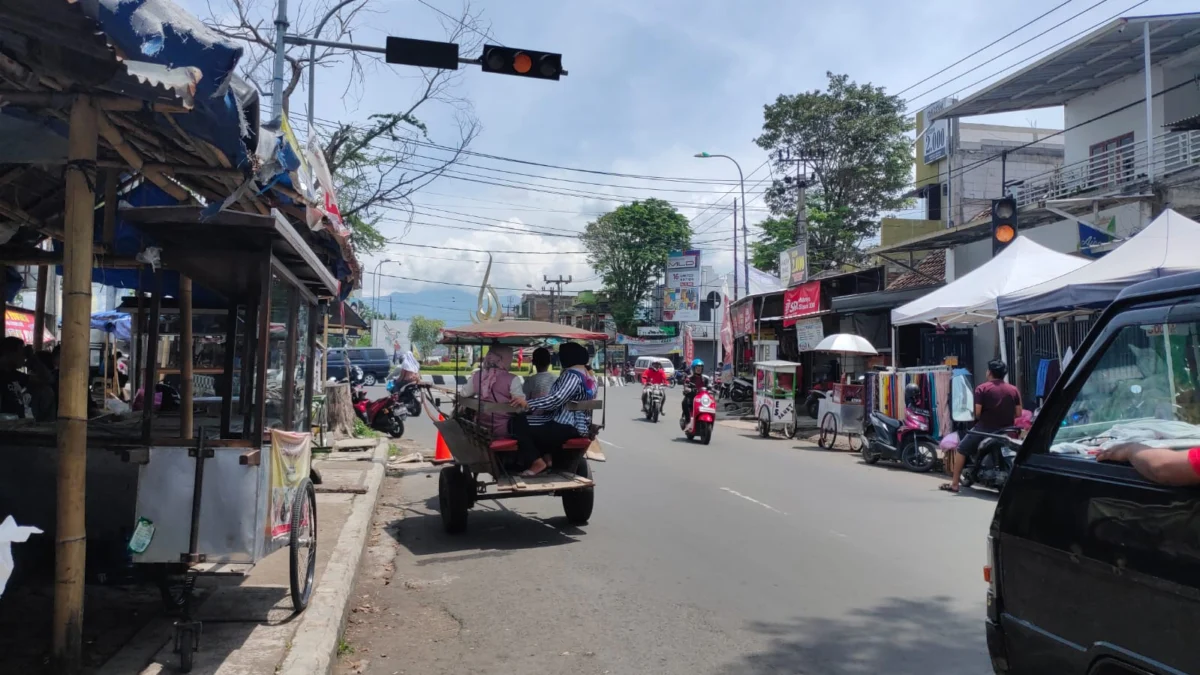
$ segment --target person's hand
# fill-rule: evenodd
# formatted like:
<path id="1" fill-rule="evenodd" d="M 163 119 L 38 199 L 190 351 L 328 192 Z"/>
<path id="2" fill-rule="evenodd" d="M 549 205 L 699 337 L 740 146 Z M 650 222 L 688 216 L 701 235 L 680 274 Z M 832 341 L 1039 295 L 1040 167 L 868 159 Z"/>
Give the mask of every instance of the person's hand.
<path id="1" fill-rule="evenodd" d="M 519 410 L 523 410 L 528 408 L 528 402 L 524 397 L 516 396 L 510 400 L 510 406 L 514 408 Z"/>
<path id="2" fill-rule="evenodd" d="M 1097 461 L 1124 463 L 1128 463 L 1135 454 L 1149 447 L 1141 443 L 1133 442 L 1124 442 L 1102 450 L 1096 457 Z"/>

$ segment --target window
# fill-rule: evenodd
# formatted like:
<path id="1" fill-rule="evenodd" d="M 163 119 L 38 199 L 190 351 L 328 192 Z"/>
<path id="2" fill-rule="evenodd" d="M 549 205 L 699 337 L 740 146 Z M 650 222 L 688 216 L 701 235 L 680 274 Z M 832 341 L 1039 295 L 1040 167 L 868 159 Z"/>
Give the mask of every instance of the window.
<path id="1" fill-rule="evenodd" d="M 1116 333 L 1074 397 L 1056 432 L 1049 451 L 1056 455 L 1089 459 L 1106 443 L 1117 440 L 1143 441 L 1151 444 L 1182 449 L 1200 445 L 1200 381 L 1196 367 L 1200 356 L 1200 321 L 1126 326 Z"/>
<path id="2" fill-rule="evenodd" d="M 1121 184 L 1133 179 L 1135 158 L 1134 143 L 1134 136 L 1131 132 L 1123 135 L 1091 146 L 1089 153 L 1089 179 L 1087 187 L 1091 188 Z"/>

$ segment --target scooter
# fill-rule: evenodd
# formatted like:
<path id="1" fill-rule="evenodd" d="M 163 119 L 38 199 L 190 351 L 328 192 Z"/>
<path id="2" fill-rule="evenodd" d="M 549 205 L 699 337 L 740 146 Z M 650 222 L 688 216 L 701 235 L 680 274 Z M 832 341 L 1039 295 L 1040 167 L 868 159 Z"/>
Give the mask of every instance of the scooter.
<path id="1" fill-rule="evenodd" d="M 642 398 L 643 402 L 642 410 L 645 415 L 647 420 L 656 423 L 665 406 L 666 392 L 661 384 L 651 384 L 644 390 Z"/>
<path id="2" fill-rule="evenodd" d="M 681 419 L 680 426 L 689 442 L 699 435 L 700 442 L 705 445 L 709 444 L 715 422 L 716 409 L 716 400 L 707 387 L 697 389 L 693 398 L 691 418 Z"/>
<path id="3" fill-rule="evenodd" d="M 418 416 L 422 409 L 419 392 L 421 385 L 414 382 L 409 382 L 401 383 L 397 380 L 390 380 L 387 386 L 388 392 L 394 392 L 407 411 L 408 416 Z"/>
<path id="4" fill-rule="evenodd" d="M 1019 427 L 1009 427 L 993 433 L 969 430 L 964 433 L 983 436 L 984 440 L 979 444 L 976 456 L 964 458 L 966 462 L 960 480 L 960 485 L 964 487 L 975 485 L 991 488 L 998 490 L 1002 489 L 1011 473 L 1020 443 L 1008 434 L 1020 432 Z"/>
<path id="5" fill-rule="evenodd" d="M 387 433 L 393 438 L 400 438 L 404 432 L 404 421 L 409 416 L 405 406 L 400 402 L 397 394 L 393 393 L 366 404 L 360 416 L 369 427 Z"/>
<path id="6" fill-rule="evenodd" d="M 929 412 L 915 407 L 919 393 L 914 385 L 909 385 L 905 391 L 906 403 L 905 420 L 902 422 L 876 411 L 870 413 L 868 424 L 862 435 L 861 446 L 861 455 L 865 463 L 874 464 L 883 459 L 897 461 L 911 471 L 922 473 L 931 471 L 936 464 L 938 447 L 930 434 L 931 416 Z"/>
<path id="7" fill-rule="evenodd" d="M 730 388 L 730 398 L 735 402 L 739 403 L 749 401 L 753 399 L 753 384 L 750 380 L 740 377 L 735 377 Z"/>

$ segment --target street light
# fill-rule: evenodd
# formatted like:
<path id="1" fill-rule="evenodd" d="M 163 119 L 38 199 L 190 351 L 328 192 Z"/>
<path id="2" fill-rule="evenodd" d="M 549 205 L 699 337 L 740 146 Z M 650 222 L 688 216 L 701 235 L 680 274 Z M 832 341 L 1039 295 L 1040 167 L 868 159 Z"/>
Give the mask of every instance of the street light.
<path id="1" fill-rule="evenodd" d="M 746 293 L 750 295 L 750 286 L 748 256 L 748 228 L 745 209 L 746 205 L 744 175 L 739 163 L 732 157 L 722 154 L 711 154 L 707 152 L 699 152 L 694 155 L 695 158 L 725 158 L 734 163 L 738 171 L 741 196 L 741 202 L 743 237 L 743 261 Z M 737 234 L 735 224 L 734 235 L 735 244 L 734 253 L 734 299 L 736 300 L 738 295 L 737 264 L 736 258 L 737 250 L 736 242 Z"/>
<path id="2" fill-rule="evenodd" d="M 400 261 L 390 258 L 386 258 L 379 261 L 374 269 L 375 283 L 374 295 L 375 303 L 375 313 L 379 315 L 379 293 L 381 289 L 381 280 L 379 270 L 382 264 L 391 262 L 401 264 Z"/>

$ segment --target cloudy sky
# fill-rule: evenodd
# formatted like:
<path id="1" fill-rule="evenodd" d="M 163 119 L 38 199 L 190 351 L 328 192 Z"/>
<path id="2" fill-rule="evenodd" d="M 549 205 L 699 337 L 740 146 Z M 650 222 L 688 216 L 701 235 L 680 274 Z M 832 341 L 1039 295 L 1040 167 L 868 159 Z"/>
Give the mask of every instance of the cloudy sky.
<path id="1" fill-rule="evenodd" d="M 1195 9 L 1187 0 L 928 0 L 900 3 L 884 0 L 817 2 L 810 0 L 472 0 L 496 43 L 561 53 L 570 75 L 556 82 L 484 74 L 474 67 L 461 70 L 453 93 L 470 102 L 483 130 L 470 148 L 478 153 L 576 169 L 693 180 L 688 182 L 605 176 L 474 156 L 415 196 L 416 222 L 404 235 L 403 214 L 383 225 L 384 233 L 408 243 L 445 248 L 391 247 L 384 270 L 410 279 L 381 278 L 385 293 L 479 284 L 487 251 L 558 252 L 562 254 L 497 253 L 491 281 L 505 297 L 530 284 L 541 288 L 543 276 L 573 275 L 572 291 L 600 286 L 572 234 L 600 214 L 630 200 L 657 196 L 672 202 L 693 221 L 708 263 L 725 272 L 732 264 L 730 208 L 738 176 L 732 162 L 694 159 L 698 150 L 732 155 L 745 170 L 750 223 L 766 216 L 759 193 L 769 176 L 765 154 L 752 141 L 761 129 L 763 105 L 780 95 L 823 87 L 829 70 L 903 94 L 913 111 L 947 95 L 963 96 L 982 86 L 976 81 L 1004 76 L 1058 42 L 1116 16 L 1174 13 Z M 356 119 L 406 108 L 417 84 L 411 70 L 375 64 L 367 69 L 364 86 L 347 90 L 345 66 L 322 69 L 318 72 L 317 120 Z M 353 37 L 356 43 L 382 45 L 387 35 L 443 40 L 447 17 L 461 14 L 460 0 L 367 0 L 374 13 L 359 15 Z M 434 105 L 419 110 L 433 144 L 453 144 L 457 127 L 452 106 Z M 1062 127 L 1060 110 L 993 116 L 989 122 Z M 940 74 L 934 74 L 1061 3 L 1061 7 L 989 49 Z M 196 13 L 209 16 L 233 0 L 185 0 Z M 292 119 L 304 116 L 303 98 L 293 101 Z M 430 147 L 416 163 L 443 154 Z"/>

